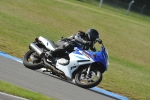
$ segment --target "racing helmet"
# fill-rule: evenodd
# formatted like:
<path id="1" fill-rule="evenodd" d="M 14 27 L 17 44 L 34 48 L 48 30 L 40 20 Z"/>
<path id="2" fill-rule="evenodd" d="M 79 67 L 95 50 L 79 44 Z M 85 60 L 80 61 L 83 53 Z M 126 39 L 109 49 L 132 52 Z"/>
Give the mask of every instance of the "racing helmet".
<path id="1" fill-rule="evenodd" d="M 93 28 L 89 29 L 86 33 L 88 37 L 89 40 L 92 41 L 96 41 L 97 38 L 99 38 L 99 34 L 97 30 L 95 29 L 91 29 Z"/>

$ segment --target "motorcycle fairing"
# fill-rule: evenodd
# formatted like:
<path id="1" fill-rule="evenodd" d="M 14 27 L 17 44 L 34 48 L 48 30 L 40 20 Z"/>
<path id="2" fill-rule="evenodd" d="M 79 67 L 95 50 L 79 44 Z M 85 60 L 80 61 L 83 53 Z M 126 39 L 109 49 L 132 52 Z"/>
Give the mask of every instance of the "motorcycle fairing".
<path id="1" fill-rule="evenodd" d="M 78 69 L 79 66 L 87 64 L 90 64 L 94 62 L 92 58 L 89 58 L 83 54 L 82 55 L 82 51 L 80 49 L 79 51 L 77 50 L 69 54 L 70 60 L 68 65 L 62 65 L 57 62 L 56 64 L 56 68 L 57 68 L 65 73 L 66 76 L 71 79 L 72 77 L 72 73 L 77 69 Z"/>
<path id="2" fill-rule="evenodd" d="M 103 64 L 106 70 L 107 70 L 108 64 L 109 64 L 108 57 L 108 53 L 106 49 L 102 46 L 101 49 L 101 51 L 94 52 L 90 51 L 85 51 L 90 54 L 90 56 L 94 61 L 95 62 L 99 62 Z M 95 56 L 94 57 L 94 55 L 95 55 Z"/>

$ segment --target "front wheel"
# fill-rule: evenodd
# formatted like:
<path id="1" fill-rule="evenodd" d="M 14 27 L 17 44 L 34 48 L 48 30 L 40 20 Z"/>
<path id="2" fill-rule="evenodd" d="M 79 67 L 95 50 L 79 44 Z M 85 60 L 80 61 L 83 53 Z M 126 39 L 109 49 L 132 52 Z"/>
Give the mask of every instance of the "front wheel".
<path id="1" fill-rule="evenodd" d="M 75 83 L 79 86 L 85 88 L 91 88 L 98 85 L 101 81 L 102 79 L 102 73 L 100 69 L 96 68 L 91 68 L 89 75 L 87 75 L 87 73 L 86 69 L 83 69 L 79 70 L 79 71 L 75 76 Z"/>
<path id="2" fill-rule="evenodd" d="M 34 70 L 42 68 L 42 63 L 41 58 L 37 55 L 35 51 L 31 50 L 29 51 L 24 55 L 23 62 L 24 66 L 26 67 Z"/>

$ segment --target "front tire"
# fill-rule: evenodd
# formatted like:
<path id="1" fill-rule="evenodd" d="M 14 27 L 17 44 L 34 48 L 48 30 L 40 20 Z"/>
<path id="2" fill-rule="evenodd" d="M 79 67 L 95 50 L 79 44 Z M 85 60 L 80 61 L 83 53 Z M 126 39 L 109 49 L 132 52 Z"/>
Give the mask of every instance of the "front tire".
<path id="1" fill-rule="evenodd" d="M 102 80 L 102 73 L 100 69 L 96 68 L 91 68 L 89 75 L 86 74 L 86 70 L 84 69 L 79 70 L 79 71 L 75 76 L 75 83 L 79 86 L 85 88 L 91 88 L 98 85 Z"/>
<path id="2" fill-rule="evenodd" d="M 35 51 L 32 50 L 29 51 L 24 55 L 24 58 L 23 58 L 23 63 L 25 67 L 29 68 L 29 69 L 33 69 L 34 70 L 42 68 L 42 62 L 41 62 L 41 58 L 36 54 Z M 31 59 L 31 56 L 34 56 L 35 57 L 35 59 Z M 36 59 L 36 60 L 35 60 Z"/>

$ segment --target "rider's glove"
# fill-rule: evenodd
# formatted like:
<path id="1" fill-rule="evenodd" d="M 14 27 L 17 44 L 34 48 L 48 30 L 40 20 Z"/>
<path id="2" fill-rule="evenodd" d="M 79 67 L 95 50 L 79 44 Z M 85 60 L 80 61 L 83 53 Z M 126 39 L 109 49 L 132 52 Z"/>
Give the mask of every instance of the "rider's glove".
<path id="1" fill-rule="evenodd" d="M 99 44 L 102 44 L 102 40 L 100 38 Z"/>
<path id="2" fill-rule="evenodd" d="M 100 44 L 102 44 L 102 40 L 99 38 L 97 38 L 96 41 Z"/>

